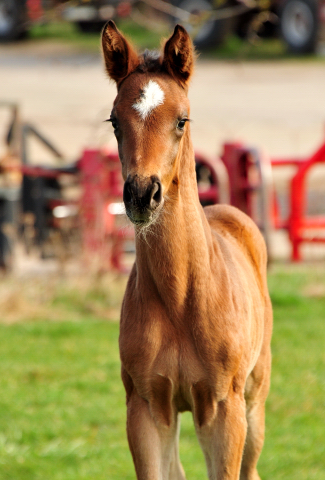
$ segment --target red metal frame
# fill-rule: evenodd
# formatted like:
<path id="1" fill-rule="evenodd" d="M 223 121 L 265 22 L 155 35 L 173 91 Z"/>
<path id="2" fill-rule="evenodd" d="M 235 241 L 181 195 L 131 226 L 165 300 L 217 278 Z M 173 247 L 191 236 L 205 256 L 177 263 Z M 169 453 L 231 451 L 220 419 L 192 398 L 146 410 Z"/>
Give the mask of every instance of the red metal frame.
<path id="1" fill-rule="evenodd" d="M 42 0 L 26 0 L 27 14 L 28 18 L 33 21 L 36 21 L 43 17 L 44 11 L 42 4 Z"/>
<path id="2" fill-rule="evenodd" d="M 325 237 L 305 235 L 313 229 L 325 229 L 325 216 L 306 216 L 306 176 L 314 165 L 325 162 L 325 143 L 308 159 L 288 158 L 278 158 L 270 160 L 255 149 L 247 147 L 238 142 L 224 144 L 223 153 L 221 157 L 224 167 L 219 160 L 211 160 L 196 152 L 196 162 L 207 167 L 210 171 L 211 185 L 208 189 L 199 189 L 200 200 L 206 203 L 229 203 L 241 209 L 258 223 L 268 243 L 270 228 L 287 228 L 292 246 L 292 261 L 301 261 L 300 245 L 305 242 L 318 243 L 325 243 Z M 113 268 L 124 272 L 123 254 L 125 241 L 135 238 L 133 227 L 120 227 L 110 205 L 123 202 L 123 182 L 118 154 L 106 149 L 85 149 L 78 163 L 78 167 L 82 189 L 79 205 L 84 250 L 89 257 L 95 254 L 102 258 L 102 267 L 106 269 Z M 287 219 L 281 219 L 274 192 L 274 202 L 270 201 L 269 191 L 271 166 L 275 168 L 294 166 L 297 170 L 290 183 L 290 212 Z M 32 176 L 57 177 L 63 173 L 59 170 L 23 164 L 22 169 L 25 174 Z M 258 218 L 255 211 L 257 202 L 261 210 Z M 229 176 L 230 199 L 228 193 L 228 180 Z"/>
<path id="3" fill-rule="evenodd" d="M 91 255 L 95 252 L 102 257 L 102 268 L 112 268 L 125 272 L 126 268 L 123 262 L 123 245 L 125 241 L 134 238 L 134 230 L 130 227 L 121 228 L 118 224 L 116 215 L 111 212 L 110 205 L 116 203 L 122 203 L 123 199 L 123 186 L 121 172 L 120 162 L 117 154 L 105 149 L 85 149 L 78 163 L 81 175 L 82 193 L 80 203 L 80 210 L 82 225 L 83 244 L 86 254 Z"/>
<path id="4" fill-rule="evenodd" d="M 124 271 L 123 254 L 125 241 L 134 240 L 134 230 L 131 226 L 122 228 L 118 225 L 117 216 L 111 213 L 110 205 L 123 202 L 123 182 L 118 154 L 107 149 L 85 149 L 78 163 L 81 176 L 82 193 L 80 203 L 80 211 L 84 250 L 89 256 L 95 252 L 103 257 L 103 262 L 109 258 L 109 265 L 102 265 L 107 268 L 113 267 L 119 271 Z M 196 152 L 196 162 L 208 168 L 211 178 L 211 186 L 207 189 L 199 189 L 200 200 L 210 204 L 229 201 L 228 186 L 224 179 L 224 168 L 221 162 L 216 159 L 209 159 Z"/>
<path id="5" fill-rule="evenodd" d="M 255 221 L 263 233 L 267 246 L 269 246 L 271 225 L 270 220 L 270 213 L 272 177 L 271 168 L 267 157 L 261 154 L 257 149 L 248 147 L 239 142 L 225 143 L 223 146 L 223 151 L 221 158 L 225 165 L 229 176 L 230 196 L 230 204 L 242 210 Z"/>
<path id="6" fill-rule="evenodd" d="M 230 185 L 230 204 L 240 209 L 250 216 L 253 217 L 252 206 L 251 192 L 260 186 L 256 184 L 253 185 L 249 178 L 249 174 L 251 158 L 249 149 L 239 142 L 235 142 L 233 143 L 225 143 L 223 146 L 223 151 L 221 158 L 226 167 L 228 173 Z"/>
<path id="7" fill-rule="evenodd" d="M 112 268 L 122 271 L 126 270 L 123 260 L 125 242 L 134 239 L 134 230 L 131 226 L 122 228 L 118 225 L 117 216 L 111 213 L 110 205 L 123 203 L 123 182 L 118 154 L 107 149 L 85 149 L 78 163 L 81 176 L 82 193 L 80 203 L 80 211 L 84 250 L 89 255 L 101 255 L 103 259 L 103 268 Z M 227 181 L 225 181 L 225 170 L 221 162 L 216 159 L 209 159 L 196 152 L 196 162 L 209 169 L 211 180 L 211 186 L 207 189 L 199 189 L 200 200 L 210 204 L 224 202 L 228 202 L 229 198 Z M 109 259 L 109 265 L 104 263 Z"/>
<path id="8" fill-rule="evenodd" d="M 100 268 L 105 270 L 113 268 L 122 272 L 126 270 L 123 260 L 124 242 L 134 238 L 134 229 L 126 226 L 122 228 L 117 221 L 118 216 L 112 212 L 110 205 L 123 202 L 123 182 L 118 154 L 106 149 L 85 149 L 77 163 L 77 169 L 70 170 L 24 164 L 19 167 L 23 174 L 33 177 L 59 178 L 63 175 L 71 173 L 79 176 L 81 185 L 81 195 L 79 201 L 75 202 L 60 200 L 49 200 L 48 204 L 52 210 L 57 206 L 74 204 L 79 208 L 79 220 L 78 224 L 81 229 L 83 251 L 86 259 L 90 261 L 95 258 L 97 265 L 100 261 Z M 53 216 L 52 223 L 54 227 L 60 228 L 60 222 Z"/>
<path id="9" fill-rule="evenodd" d="M 301 261 L 301 254 L 300 247 L 302 243 L 325 243 L 325 236 L 315 235 L 310 235 L 311 230 L 325 230 L 325 215 L 311 216 L 307 214 L 307 202 L 306 179 L 307 175 L 316 164 L 325 163 L 325 143 L 312 155 L 306 159 L 292 158 L 283 158 L 269 159 L 256 151 L 240 143 L 224 143 L 224 149 L 221 157 L 228 171 L 230 190 L 230 203 L 245 212 L 258 223 L 260 219 L 257 219 L 254 209 L 254 196 L 257 191 L 263 192 L 261 198 L 264 202 L 263 217 L 263 224 L 258 226 L 264 231 L 267 242 L 270 228 L 284 228 L 288 230 L 290 241 L 292 245 L 292 261 Z M 297 169 L 290 182 L 289 203 L 290 207 L 288 218 L 281 218 L 274 189 L 270 196 L 268 190 L 270 183 L 269 172 L 271 168 L 287 167 L 293 166 Z M 260 175 L 250 174 L 258 162 L 260 166 Z M 273 202 L 270 200 L 273 195 Z"/>
<path id="10" fill-rule="evenodd" d="M 292 165 L 298 168 L 290 183 L 290 213 L 287 222 L 284 226 L 288 229 L 290 240 L 292 244 L 292 261 L 301 261 L 301 256 L 300 247 L 302 243 L 325 243 L 325 237 L 317 236 L 309 236 L 305 234 L 312 229 L 318 230 L 325 229 L 325 215 L 319 216 L 308 216 L 306 210 L 307 200 L 306 179 L 307 175 L 313 166 L 320 163 L 325 163 L 325 141 L 318 150 L 310 157 L 306 159 L 299 159 L 295 158 L 287 159 L 271 159 L 272 167 L 280 167 Z"/>
<path id="11" fill-rule="evenodd" d="M 229 191 L 228 178 L 226 170 L 219 158 L 208 158 L 201 153 L 195 152 L 195 160 L 197 165 L 202 165 L 208 169 L 210 174 L 211 182 L 210 186 L 207 188 L 203 188 L 199 183 L 198 187 L 198 191 L 200 200 L 203 205 L 210 205 L 218 203 L 229 203 Z"/>

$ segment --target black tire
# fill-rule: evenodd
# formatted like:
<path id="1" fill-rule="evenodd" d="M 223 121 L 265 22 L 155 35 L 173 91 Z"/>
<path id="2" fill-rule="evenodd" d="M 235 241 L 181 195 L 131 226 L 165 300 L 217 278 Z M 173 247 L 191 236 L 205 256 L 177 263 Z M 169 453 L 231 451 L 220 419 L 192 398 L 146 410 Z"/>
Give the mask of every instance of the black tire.
<path id="1" fill-rule="evenodd" d="M 192 25 L 188 25 L 183 22 L 183 25 L 193 37 L 193 41 L 198 50 L 202 50 L 221 45 L 231 30 L 233 25 L 233 18 L 228 18 L 224 19 L 207 21 L 195 35 L 194 34 Z M 172 4 L 189 12 L 208 10 L 214 9 L 213 2 L 206 0 L 173 0 Z M 224 7 L 229 6 L 229 2 L 225 2 Z M 179 23 L 177 19 L 175 23 Z"/>
<path id="2" fill-rule="evenodd" d="M 99 33 L 102 31 L 104 24 L 105 26 L 106 21 L 98 20 L 95 20 L 91 21 L 82 21 L 76 22 L 76 24 L 79 30 L 83 33 L 91 34 L 92 33 Z"/>
<path id="3" fill-rule="evenodd" d="M 25 1 L 17 0 L 0 0 L 0 42 L 6 42 L 16 40 L 22 37 L 26 32 L 25 4 Z"/>
<path id="4" fill-rule="evenodd" d="M 286 44 L 289 51 L 295 54 L 305 54 L 315 52 L 317 41 L 319 22 L 317 4 L 317 0 L 284 0 L 281 4 L 279 12 L 279 20 L 280 35 Z"/>

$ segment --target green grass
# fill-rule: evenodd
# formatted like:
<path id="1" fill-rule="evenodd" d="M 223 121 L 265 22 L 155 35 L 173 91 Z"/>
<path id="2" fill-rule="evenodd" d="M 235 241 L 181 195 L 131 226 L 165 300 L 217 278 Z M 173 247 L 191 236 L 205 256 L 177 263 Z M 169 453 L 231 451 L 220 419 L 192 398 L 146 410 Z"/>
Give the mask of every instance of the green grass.
<path id="1" fill-rule="evenodd" d="M 40 311 L 22 309 L 19 322 L 11 324 L 0 324 L 1 339 L 0 416 L 0 480 L 124 480 L 136 478 L 125 435 L 125 407 L 124 392 L 120 379 L 120 369 L 118 349 L 118 322 L 105 319 L 104 310 L 114 310 L 119 302 L 124 284 L 123 280 L 113 291 L 115 283 L 97 280 L 93 286 L 81 289 L 80 283 L 66 282 L 62 285 L 53 283 L 46 298 L 43 292 L 31 298 L 30 290 L 24 296 L 26 301 L 43 302 Z M 325 268 L 277 266 L 270 270 L 269 283 L 274 309 L 273 361 L 272 386 L 267 404 L 266 421 L 266 443 L 258 466 L 263 480 L 325 480 L 325 451 L 324 432 L 325 410 Z M 206 477 L 204 461 L 195 437 L 190 414 L 183 414 L 181 444 L 181 456 L 188 480 L 200 480 Z"/>
<path id="2" fill-rule="evenodd" d="M 266 436 L 266 445 L 260 464 L 261 472 L 265 471 L 264 479 L 325 479 L 325 452 L 324 433 L 325 409 L 325 330 L 324 326 L 325 314 L 325 274 L 324 265 L 319 268 L 293 267 L 270 274 L 269 282 L 274 311 L 274 332 L 272 346 L 273 359 L 272 386 L 267 405 Z"/>

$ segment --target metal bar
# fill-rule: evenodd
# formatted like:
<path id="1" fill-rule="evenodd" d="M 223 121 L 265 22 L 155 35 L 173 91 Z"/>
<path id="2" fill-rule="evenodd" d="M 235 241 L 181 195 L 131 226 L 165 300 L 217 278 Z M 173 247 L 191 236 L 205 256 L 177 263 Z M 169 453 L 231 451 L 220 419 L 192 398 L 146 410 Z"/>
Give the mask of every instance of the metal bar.
<path id="1" fill-rule="evenodd" d="M 242 4 L 231 7 L 227 7 L 214 10 L 205 10 L 198 14 L 193 14 L 181 8 L 175 6 L 162 0 L 140 0 L 144 3 L 160 11 L 178 19 L 183 22 L 195 25 L 204 23 L 207 21 L 214 21 L 240 15 L 258 6 L 257 2 L 254 0 L 246 0 L 242 2 Z"/>
<path id="2" fill-rule="evenodd" d="M 291 166 L 298 166 L 307 160 L 304 158 L 279 158 L 275 159 L 270 159 L 272 167 Z"/>
<path id="3" fill-rule="evenodd" d="M 27 127 L 29 131 L 28 133 L 32 134 L 45 146 L 58 158 L 63 159 L 63 156 L 61 152 L 45 137 L 32 125 L 30 124 L 25 124 L 25 127 Z"/>
<path id="4" fill-rule="evenodd" d="M 298 237 L 297 240 L 302 243 L 325 243 L 325 237 Z"/>
<path id="5" fill-rule="evenodd" d="M 22 162 L 23 166 L 28 164 L 27 141 L 28 136 L 32 135 L 38 139 L 42 144 L 50 150 L 55 157 L 61 160 L 63 156 L 55 146 L 47 139 L 33 126 L 31 124 L 25 123 L 22 127 L 22 153 L 21 151 Z"/>

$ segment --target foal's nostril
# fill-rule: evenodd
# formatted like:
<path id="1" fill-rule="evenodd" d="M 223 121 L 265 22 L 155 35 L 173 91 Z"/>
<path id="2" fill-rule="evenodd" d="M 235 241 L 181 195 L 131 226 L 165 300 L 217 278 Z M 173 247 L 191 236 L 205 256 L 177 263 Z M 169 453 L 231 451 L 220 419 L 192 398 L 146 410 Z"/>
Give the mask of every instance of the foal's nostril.
<path id="1" fill-rule="evenodd" d="M 157 208 L 157 206 L 161 203 L 162 199 L 162 189 L 160 181 L 156 181 L 153 185 L 152 192 L 151 190 L 150 206 L 152 209 Z"/>
<path id="2" fill-rule="evenodd" d="M 123 200 L 125 204 L 130 204 L 132 201 L 132 193 L 131 186 L 129 182 L 125 182 L 123 192 Z"/>
<path id="3" fill-rule="evenodd" d="M 143 179 L 136 176 L 133 178 L 127 179 L 124 185 L 123 194 L 123 199 L 127 212 L 132 212 L 132 215 L 148 215 L 148 212 L 156 210 L 162 201 L 162 187 L 160 181 L 156 178 L 149 179 L 146 177 Z"/>

